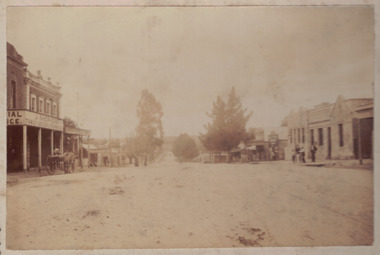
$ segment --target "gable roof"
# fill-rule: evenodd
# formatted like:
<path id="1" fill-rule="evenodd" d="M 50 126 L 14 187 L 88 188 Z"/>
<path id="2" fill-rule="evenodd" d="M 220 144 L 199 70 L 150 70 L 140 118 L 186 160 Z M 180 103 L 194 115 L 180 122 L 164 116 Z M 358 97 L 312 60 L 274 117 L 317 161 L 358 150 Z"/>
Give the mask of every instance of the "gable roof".
<path id="1" fill-rule="evenodd" d="M 313 123 L 325 121 L 328 121 L 329 119 L 330 114 L 335 104 L 324 103 L 319 105 L 318 105 L 308 111 L 309 115 L 309 123 Z"/>

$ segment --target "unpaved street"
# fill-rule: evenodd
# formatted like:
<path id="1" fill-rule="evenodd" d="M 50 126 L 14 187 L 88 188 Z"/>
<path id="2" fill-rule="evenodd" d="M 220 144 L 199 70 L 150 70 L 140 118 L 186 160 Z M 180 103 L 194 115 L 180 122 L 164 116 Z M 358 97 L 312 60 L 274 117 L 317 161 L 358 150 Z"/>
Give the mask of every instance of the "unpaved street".
<path id="1" fill-rule="evenodd" d="M 167 162 L 144 167 L 106 168 L 91 169 L 80 173 L 39 177 L 7 187 L 7 249 L 89 249 L 112 248 L 158 248 L 284 246 L 367 245 L 372 243 L 373 235 L 373 183 L 372 171 L 362 170 L 299 166 L 288 162 L 271 162 L 256 164 L 208 164 Z"/>

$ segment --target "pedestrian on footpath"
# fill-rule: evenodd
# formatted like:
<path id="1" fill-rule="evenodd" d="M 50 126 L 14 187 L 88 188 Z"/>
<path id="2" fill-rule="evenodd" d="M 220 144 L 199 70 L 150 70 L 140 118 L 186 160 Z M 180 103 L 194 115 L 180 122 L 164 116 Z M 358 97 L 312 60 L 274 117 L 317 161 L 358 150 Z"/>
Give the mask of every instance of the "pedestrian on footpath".
<path id="1" fill-rule="evenodd" d="M 301 146 L 300 151 L 300 161 L 303 163 L 305 163 L 305 151 L 303 146 Z"/>
<path id="2" fill-rule="evenodd" d="M 295 149 L 295 153 L 294 158 L 295 156 L 295 162 L 300 162 L 300 146 L 297 144 L 296 143 Z"/>
<path id="3" fill-rule="evenodd" d="M 317 149 L 316 143 L 314 144 L 312 144 L 310 150 L 311 152 L 312 162 L 315 162 L 315 156 Z"/>
<path id="4" fill-rule="evenodd" d="M 273 160 L 271 161 L 275 160 L 275 158 L 274 147 L 271 147 L 270 150 L 270 160 Z"/>
<path id="5" fill-rule="evenodd" d="M 295 151 L 296 150 L 292 149 L 292 160 L 294 164 L 296 159 Z"/>

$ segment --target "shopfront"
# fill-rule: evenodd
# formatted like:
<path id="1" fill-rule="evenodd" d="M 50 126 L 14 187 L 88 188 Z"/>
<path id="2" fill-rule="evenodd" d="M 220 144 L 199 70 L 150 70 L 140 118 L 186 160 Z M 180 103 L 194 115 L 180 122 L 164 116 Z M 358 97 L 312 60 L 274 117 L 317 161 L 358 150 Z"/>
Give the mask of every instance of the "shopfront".
<path id="1" fill-rule="evenodd" d="M 12 172 L 24 170 L 25 171 L 31 168 L 40 168 L 45 165 L 47 156 L 53 153 L 54 148 L 58 148 L 63 152 L 63 120 L 54 117 L 41 114 L 27 110 L 8 110 L 7 115 L 7 168 L 8 172 Z"/>

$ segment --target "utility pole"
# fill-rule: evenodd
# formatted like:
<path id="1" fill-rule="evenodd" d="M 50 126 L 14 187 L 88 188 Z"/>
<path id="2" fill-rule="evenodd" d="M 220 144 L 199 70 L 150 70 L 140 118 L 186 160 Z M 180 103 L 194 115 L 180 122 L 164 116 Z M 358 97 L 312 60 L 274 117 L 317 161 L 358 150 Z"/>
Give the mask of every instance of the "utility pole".
<path id="1" fill-rule="evenodd" d="M 112 153 L 111 138 L 111 127 L 109 127 L 109 154 L 110 152 L 109 159 L 110 167 L 114 166 L 113 165 L 112 160 Z"/>

